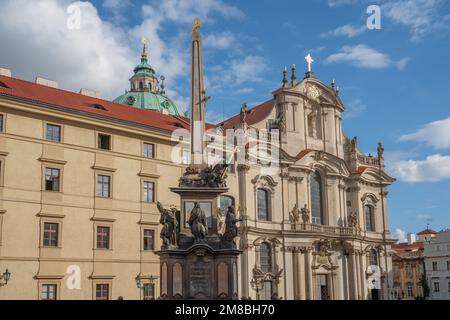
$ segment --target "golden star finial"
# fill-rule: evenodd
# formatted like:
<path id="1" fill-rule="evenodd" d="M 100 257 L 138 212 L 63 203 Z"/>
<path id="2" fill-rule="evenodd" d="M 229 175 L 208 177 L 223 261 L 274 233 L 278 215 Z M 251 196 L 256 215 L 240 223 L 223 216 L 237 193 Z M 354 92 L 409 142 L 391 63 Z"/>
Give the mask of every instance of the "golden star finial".
<path id="1" fill-rule="evenodd" d="M 192 32 L 194 32 L 200 28 L 201 26 L 201 22 L 199 18 L 196 18 L 194 21 L 192 29 Z"/>

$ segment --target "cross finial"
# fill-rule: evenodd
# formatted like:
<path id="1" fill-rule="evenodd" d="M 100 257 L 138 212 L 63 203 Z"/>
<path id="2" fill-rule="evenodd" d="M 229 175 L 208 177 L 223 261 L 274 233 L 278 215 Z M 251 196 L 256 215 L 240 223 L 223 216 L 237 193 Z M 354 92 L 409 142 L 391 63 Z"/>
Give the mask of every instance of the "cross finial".
<path id="1" fill-rule="evenodd" d="M 308 54 L 305 58 L 306 61 L 308 65 L 308 72 L 311 73 L 312 71 L 312 70 L 311 66 L 314 61 L 311 55 L 312 54 Z"/>
<path id="2" fill-rule="evenodd" d="M 143 45 L 142 58 L 146 58 L 147 56 L 147 51 L 146 46 L 148 43 L 148 39 L 146 37 L 142 37 L 141 40 L 141 42 Z"/>

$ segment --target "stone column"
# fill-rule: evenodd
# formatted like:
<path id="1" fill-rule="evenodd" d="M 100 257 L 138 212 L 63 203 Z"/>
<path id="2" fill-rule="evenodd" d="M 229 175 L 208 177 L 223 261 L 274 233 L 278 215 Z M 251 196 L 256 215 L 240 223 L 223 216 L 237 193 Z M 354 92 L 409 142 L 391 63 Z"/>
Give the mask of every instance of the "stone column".
<path id="1" fill-rule="evenodd" d="M 300 261 L 300 257 L 301 253 L 299 249 L 300 248 L 293 247 L 292 252 L 293 277 L 293 299 L 296 300 L 302 300 L 302 295 L 301 288 L 302 282 Z"/>
<path id="2" fill-rule="evenodd" d="M 360 300 L 361 298 L 361 290 L 360 271 L 360 267 L 359 252 L 355 252 L 355 267 L 354 271 L 356 275 L 356 295 L 355 299 Z"/>
<path id="3" fill-rule="evenodd" d="M 239 202 L 240 212 L 239 211 L 240 218 L 244 219 L 240 224 L 240 232 L 241 240 L 243 244 L 242 248 L 243 252 L 240 258 L 241 264 L 241 268 L 240 272 L 241 276 L 241 296 L 245 297 L 249 297 L 249 289 L 250 281 L 248 277 L 248 273 L 250 269 L 248 262 L 248 252 L 250 245 L 248 244 L 247 229 L 247 218 L 246 193 L 246 187 L 247 175 L 249 168 L 249 166 L 245 164 L 240 164 L 237 166 L 238 170 Z"/>
<path id="4" fill-rule="evenodd" d="M 306 294 L 306 299 L 308 300 L 312 300 L 313 298 L 313 292 L 312 261 L 312 249 L 310 248 L 305 248 L 304 254 L 305 258 L 305 274 Z"/>
<path id="5" fill-rule="evenodd" d="M 364 259 L 366 255 L 364 252 L 361 252 L 359 256 L 360 264 L 360 269 L 359 267 L 360 273 L 360 289 L 361 287 L 360 295 L 362 300 L 366 300 L 367 298 L 366 278 L 365 273 L 365 263 Z"/>
<path id="6" fill-rule="evenodd" d="M 348 280 L 349 286 L 349 293 L 350 299 L 355 300 L 359 299 L 358 298 L 358 283 L 357 270 L 356 255 L 354 250 L 350 250 L 352 251 L 349 251 L 348 271 L 347 271 L 349 282 Z"/>

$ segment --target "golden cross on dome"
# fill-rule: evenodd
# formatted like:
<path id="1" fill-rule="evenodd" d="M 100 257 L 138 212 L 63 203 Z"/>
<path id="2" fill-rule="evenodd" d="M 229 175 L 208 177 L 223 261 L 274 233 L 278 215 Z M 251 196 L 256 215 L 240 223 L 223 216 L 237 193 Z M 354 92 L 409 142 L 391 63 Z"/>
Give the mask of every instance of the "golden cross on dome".
<path id="1" fill-rule="evenodd" d="M 142 37 L 141 41 L 145 46 L 148 42 L 148 39 L 146 37 Z"/>

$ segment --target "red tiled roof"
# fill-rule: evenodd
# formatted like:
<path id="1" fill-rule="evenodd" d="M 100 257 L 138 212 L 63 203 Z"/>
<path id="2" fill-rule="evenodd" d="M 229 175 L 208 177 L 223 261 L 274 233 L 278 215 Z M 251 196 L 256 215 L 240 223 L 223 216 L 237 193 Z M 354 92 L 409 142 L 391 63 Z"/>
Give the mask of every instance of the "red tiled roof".
<path id="1" fill-rule="evenodd" d="M 313 149 L 304 149 L 295 156 L 296 160 L 299 160 L 305 156 L 309 153 L 313 151 L 317 151 Z"/>
<path id="2" fill-rule="evenodd" d="M 425 247 L 424 246 L 423 242 L 416 242 L 412 244 L 406 243 L 393 244 L 391 248 L 395 251 L 404 251 L 417 250 L 421 250 Z"/>
<path id="3" fill-rule="evenodd" d="M 419 235 L 433 234 L 437 234 L 437 232 L 431 229 L 428 228 L 416 234 Z"/>
<path id="4" fill-rule="evenodd" d="M 269 100 L 259 105 L 254 107 L 247 111 L 246 122 L 249 125 L 251 125 L 261 121 L 268 115 L 271 110 L 273 106 L 273 100 Z M 238 114 L 224 121 L 219 124 L 225 129 L 232 128 L 240 122 L 240 114 Z"/>
<path id="5" fill-rule="evenodd" d="M 0 76 L 0 82 L 10 88 L 0 87 L 0 94 L 19 98 L 29 100 L 34 102 L 48 104 L 53 106 L 62 107 L 69 110 L 110 118 L 112 120 L 120 120 L 169 131 L 171 132 L 180 128 L 189 129 L 189 125 L 190 119 L 185 117 L 165 115 L 156 111 L 140 109 L 115 103 L 110 101 L 99 99 L 60 89 L 49 87 L 31 82 L 4 76 Z M 216 125 L 207 124 L 206 129 L 213 128 Z"/>
<path id="6" fill-rule="evenodd" d="M 358 166 L 357 171 L 356 169 L 356 173 L 362 174 L 360 173 L 363 173 L 367 168 L 368 170 L 368 167 L 362 166 Z"/>

